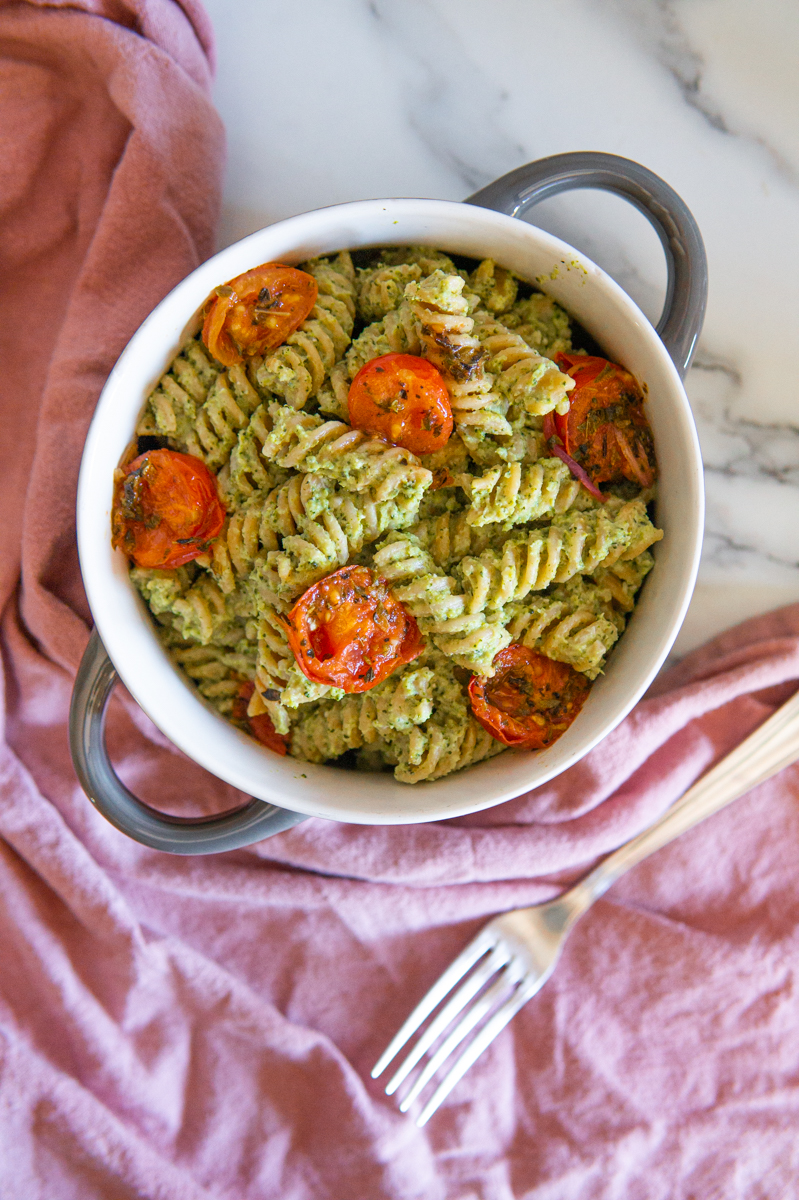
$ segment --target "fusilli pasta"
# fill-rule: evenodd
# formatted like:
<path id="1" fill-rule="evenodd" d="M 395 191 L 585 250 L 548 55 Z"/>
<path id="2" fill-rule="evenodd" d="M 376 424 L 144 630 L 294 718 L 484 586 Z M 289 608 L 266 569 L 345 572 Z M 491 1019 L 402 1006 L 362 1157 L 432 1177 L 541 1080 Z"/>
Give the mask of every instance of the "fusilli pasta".
<path id="1" fill-rule="evenodd" d="M 523 599 L 530 591 L 541 591 L 554 583 L 562 583 L 579 574 L 590 574 L 602 565 L 609 566 L 618 559 L 634 559 L 663 535 L 651 524 L 641 501 L 635 500 L 630 502 L 610 501 L 597 509 L 555 517 L 547 528 L 510 534 L 500 550 L 488 548 L 478 556 L 466 557 L 452 569 L 454 577 L 462 582 L 468 598 L 467 611 L 471 614 L 500 609 L 511 601 Z"/>
<path id="2" fill-rule="evenodd" d="M 483 526 L 490 523 L 501 523 L 506 528 L 566 512 L 582 499 L 584 492 L 565 464 L 559 458 L 544 458 L 532 464 L 511 463 L 486 469 L 481 476 L 462 474 L 456 479 L 472 501 L 464 517 L 473 526 Z"/>
<path id="3" fill-rule="evenodd" d="M 395 594 L 417 621 L 419 627 L 440 651 L 459 665 L 483 675 L 493 675 L 493 658 L 511 639 L 500 620 L 487 618 L 481 610 L 469 611 L 469 602 L 454 579 L 437 566 L 432 556 L 421 547 L 417 539 L 408 534 L 392 533 L 375 551 L 373 562 L 380 575 L 390 583 Z"/>
<path id="4" fill-rule="evenodd" d="M 284 406 L 272 404 L 269 409 L 273 427 L 262 445 L 263 457 L 287 469 L 321 473 L 339 482 L 348 490 L 356 492 L 370 491 L 377 501 L 391 499 L 401 493 L 407 497 L 421 493 L 429 486 L 432 476 L 407 449 L 397 446 L 392 446 L 338 421 L 326 421 L 312 414 L 300 413 Z"/>
<path id="5" fill-rule="evenodd" d="M 349 345 L 355 313 L 355 274 L 350 255 L 344 251 L 333 260 L 318 259 L 302 264 L 301 269 L 315 276 L 319 290 L 317 301 L 310 315 L 282 346 L 266 357 L 254 368 L 255 378 L 260 388 L 280 397 L 294 409 L 300 409 L 321 389 L 326 377 Z"/>

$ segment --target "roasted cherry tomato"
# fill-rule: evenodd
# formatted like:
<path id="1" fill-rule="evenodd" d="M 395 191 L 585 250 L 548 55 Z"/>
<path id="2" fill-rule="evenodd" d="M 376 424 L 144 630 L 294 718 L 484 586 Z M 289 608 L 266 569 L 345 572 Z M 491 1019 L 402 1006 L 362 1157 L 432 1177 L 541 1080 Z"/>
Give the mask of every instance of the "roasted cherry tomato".
<path id="1" fill-rule="evenodd" d="M 358 372 L 350 387 L 348 401 L 351 426 L 381 437 L 392 444 L 402 446 L 418 456 L 442 449 L 452 433 L 453 421 L 448 390 L 441 374 L 434 365 L 425 359 L 407 354 L 393 353 L 370 360 Z"/>
<path id="2" fill-rule="evenodd" d="M 232 715 L 234 719 L 248 724 L 251 732 L 256 739 L 271 750 L 283 756 L 287 755 L 288 747 L 287 740 L 275 730 L 273 723 L 268 713 L 259 714 L 251 717 L 247 715 L 247 709 L 255 688 L 252 682 L 246 681 L 241 684 L 234 702 Z"/>
<path id="3" fill-rule="evenodd" d="M 192 560 L 207 549 L 210 541 L 220 533 L 225 517 L 225 511 L 220 501 L 214 477 L 200 459 L 166 449 L 156 449 L 141 455 L 125 466 L 125 476 L 117 486 L 112 514 L 112 543 L 120 548 L 141 568 L 175 568 Z"/>
<path id="4" fill-rule="evenodd" d="M 570 406 L 568 414 L 554 416 L 555 431 L 566 451 L 586 472 L 595 485 L 624 478 L 646 488 L 653 483 L 656 472 L 652 433 L 643 411 L 643 397 L 634 377 L 621 366 L 595 356 L 557 354 L 557 366 L 575 380 L 575 389 L 569 393 Z"/>
<path id="5" fill-rule="evenodd" d="M 397 666 L 412 661 L 423 650 L 423 642 L 415 621 L 392 595 L 386 582 L 364 566 L 347 566 L 334 572 L 310 588 L 300 597 L 287 618 L 287 636 L 300 668 L 310 680 L 341 688 L 348 693 L 364 692 L 382 682 Z"/>
<path id="6" fill-rule="evenodd" d="M 566 664 L 556 661 L 514 642 L 497 653 L 493 661 L 495 675 L 489 679 L 473 675 L 468 688 L 473 713 L 478 722 L 496 739 L 509 746 L 524 749 L 541 749 L 554 743 L 566 730 L 578 714 L 586 698 L 591 685 L 587 677 Z"/>
<path id="7" fill-rule="evenodd" d="M 210 353 L 225 366 L 235 365 L 244 359 L 274 349 L 283 343 L 309 315 L 317 300 L 318 286 L 313 276 L 295 268 L 277 263 L 267 263 L 248 271 L 217 288 L 209 300 L 202 332 L 202 339 Z"/>

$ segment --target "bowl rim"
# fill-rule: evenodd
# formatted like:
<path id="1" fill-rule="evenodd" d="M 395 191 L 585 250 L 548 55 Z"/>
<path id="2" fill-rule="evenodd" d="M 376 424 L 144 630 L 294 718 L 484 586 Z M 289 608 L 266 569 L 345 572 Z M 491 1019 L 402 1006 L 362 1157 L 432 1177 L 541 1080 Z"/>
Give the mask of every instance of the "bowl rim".
<path id="1" fill-rule="evenodd" d="M 309 815 L 360 824 L 404 824 L 439 820 L 481 811 L 541 786 L 583 758 L 625 718 L 650 685 L 665 660 L 684 619 L 696 580 L 702 543 L 704 499 L 700 445 L 682 380 L 651 323 L 621 287 L 586 255 L 526 221 L 456 201 L 401 198 L 386 198 L 327 206 L 270 225 L 219 251 L 178 283 L 141 324 L 116 362 L 102 391 L 87 437 L 80 469 L 77 500 L 79 557 L 88 601 L 98 631 L 123 684 L 164 735 L 193 760 L 224 781 L 263 800 Z M 114 403 L 125 391 L 127 374 L 141 349 L 152 338 L 162 346 L 167 366 L 195 323 L 198 308 L 216 284 L 265 259 L 257 248 L 280 234 L 302 248 L 321 221 L 357 224 L 381 213 L 398 225 L 404 216 L 462 219 L 466 210 L 469 222 L 519 233 L 519 225 L 546 253 L 591 277 L 624 315 L 649 354 L 654 355 L 677 400 L 676 414 L 691 458 L 687 466 L 688 486 L 693 489 L 695 521 L 681 570 L 680 596 L 646 669 L 639 672 L 636 684 L 591 738 L 568 738 L 579 722 L 551 749 L 530 757 L 529 780 L 496 790 L 490 787 L 491 766 L 508 758 L 506 754 L 424 785 L 397 784 L 390 775 L 368 776 L 291 759 L 280 761 L 297 765 L 292 777 L 276 785 L 264 756 L 275 757 L 234 727 L 201 697 L 168 657 L 158 638 L 145 606 L 127 577 L 127 563 L 120 551 L 110 550 L 110 523 L 105 516 L 105 553 L 99 551 L 95 472 L 104 467 L 110 477 L 113 469 L 105 446 Z M 344 775 L 370 779 L 376 793 L 385 792 L 387 779 L 406 794 L 431 796 L 430 805 L 412 804 L 410 812 L 383 805 L 352 810 L 327 798 L 322 789 Z M 180 689 L 165 686 L 166 696 L 142 675 L 154 671 L 166 683 L 163 667 L 181 684 L 197 725 L 189 735 L 175 720 L 169 706 L 180 702 Z M 111 589 L 129 618 L 135 607 L 156 646 L 133 645 L 108 598 L 108 585 L 113 576 L 117 586 Z M 464 780 L 467 774 L 489 785 L 468 797 L 441 787 L 448 780 Z M 124 560 L 124 581 L 133 602 L 126 605 L 120 589 L 120 560 Z M 180 326 L 181 333 L 167 344 L 166 330 Z M 223 743 L 233 760 L 219 759 L 218 747 Z M 148 392 L 139 392 L 137 413 L 141 411 Z M 395 235 L 394 245 L 408 244 L 408 237 Z M 361 245 L 393 244 L 387 237 Z M 441 246 L 441 234 L 427 244 Z M 300 249 L 294 261 L 310 257 Z M 209 739 L 218 749 L 208 750 Z"/>

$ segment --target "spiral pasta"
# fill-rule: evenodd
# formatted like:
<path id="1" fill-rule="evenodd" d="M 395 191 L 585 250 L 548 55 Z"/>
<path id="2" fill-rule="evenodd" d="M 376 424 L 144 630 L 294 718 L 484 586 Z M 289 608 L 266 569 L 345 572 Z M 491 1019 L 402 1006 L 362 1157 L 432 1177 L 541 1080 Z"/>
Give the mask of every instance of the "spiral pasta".
<path id="1" fill-rule="evenodd" d="M 291 754 L 302 761 L 318 763 L 337 758 L 349 750 L 358 748 L 377 739 L 376 732 L 366 720 L 361 728 L 364 709 L 359 697 L 350 695 L 337 702 L 323 703 L 300 715 L 292 727 L 291 736 Z"/>
<path id="2" fill-rule="evenodd" d="M 459 665 L 486 676 L 493 675 L 493 660 L 497 652 L 509 643 L 510 639 L 500 619 L 490 619 L 481 611 L 470 612 L 467 597 L 462 594 L 456 581 L 437 566 L 432 556 L 421 547 L 417 539 L 408 534 L 392 533 L 378 547 L 373 556 L 374 568 L 391 586 L 394 594 L 415 618 L 421 630 L 440 651 Z"/>
<path id="3" fill-rule="evenodd" d="M 319 290 L 317 301 L 309 316 L 296 331 L 287 338 L 286 342 L 255 367 L 255 378 L 259 387 L 280 397 L 294 409 L 300 409 L 318 392 L 331 370 L 349 345 L 355 314 L 355 275 L 350 255 L 343 251 L 334 260 L 318 259 L 302 264 L 302 269 L 316 278 Z"/>
<path id="4" fill-rule="evenodd" d="M 323 702 L 302 713 L 292 729 L 292 753 L 306 761 L 319 762 L 338 757 L 350 750 L 373 744 L 379 740 L 391 740 L 428 720 L 433 712 L 433 689 L 434 673 L 431 667 L 414 663 L 396 673 L 383 683 L 366 693 L 344 697 L 340 702 Z"/>
<path id="5" fill-rule="evenodd" d="M 538 353 L 552 359 L 559 353 L 569 353 L 572 349 L 571 324 L 567 313 L 548 296 L 538 293 L 516 302 L 510 310 L 503 313 L 502 318 L 503 324 L 517 333 Z"/>
<path id="6" fill-rule="evenodd" d="M 542 416 L 554 410 L 561 414 L 567 413 L 569 408 L 568 392 L 574 387 L 574 380 L 560 371 L 556 364 L 530 347 L 520 335 L 510 330 L 501 322 L 484 313 L 477 313 L 474 319 L 474 334 L 486 354 L 488 370 L 493 373 L 495 390 L 520 412 L 535 416 Z"/>
<path id="7" fill-rule="evenodd" d="M 190 573 L 184 568 L 174 571 L 147 570 L 136 568 L 134 574 L 135 583 L 159 621 L 161 639 L 167 647 L 173 660 L 196 685 L 201 694 L 224 715 L 229 716 L 242 683 L 254 678 L 256 666 L 254 648 L 246 636 L 244 623 L 231 618 L 230 612 L 221 613 L 214 605 L 210 614 L 198 616 L 191 602 L 203 594 L 191 585 Z M 188 620 L 179 613 L 180 602 L 185 600 L 188 606 Z M 216 639 L 214 644 L 208 644 L 208 639 L 190 636 L 207 632 Z M 207 620 L 208 629 L 202 629 Z"/>
<path id="8" fill-rule="evenodd" d="M 589 574 L 602 565 L 609 566 L 620 558 L 633 559 L 663 536 L 648 520 L 645 507 L 638 499 L 630 502 L 610 501 L 595 510 L 571 513 L 553 518 L 549 527 L 510 535 L 500 550 L 488 549 L 478 556 L 464 558 L 453 570 L 454 579 L 461 581 L 468 596 L 467 612 L 474 613 L 500 609 L 511 601 L 523 599 L 530 591 L 540 591 L 552 584 L 565 582 L 578 574 Z"/>
<path id="9" fill-rule="evenodd" d="M 297 412 L 285 406 L 271 404 L 269 410 L 273 426 L 262 447 L 262 456 L 284 468 L 327 475 L 348 490 L 356 492 L 370 491 L 376 501 L 391 499 L 401 493 L 407 497 L 422 493 L 429 485 L 433 477 L 408 450 L 374 438 L 339 421 L 325 421 L 315 415 Z"/>
<path id="10" fill-rule="evenodd" d="M 422 348 L 415 315 L 407 301 L 402 301 L 397 308 L 387 313 L 385 317 L 368 325 L 353 341 L 344 357 L 348 379 L 351 381 L 363 366 L 372 359 L 390 353 L 403 353 L 420 356 Z"/>
<path id="11" fill-rule="evenodd" d="M 484 259 L 469 276 L 468 283 L 469 288 L 478 295 L 489 312 L 496 315 L 503 314 L 512 309 L 518 293 L 518 283 L 512 272 L 500 267 L 491 259 Z"/>
<path id="12" fill-rule="evenodd" d="M 504 751 L 507 747 L 494 739 L 469 713 L 463 722 L 430 723 L 424 728 L 414 728 L 408 736 L 406 750 L 395 769 L 395 778 L 401 782 L 412 784 L 439 779 L 452 772 L 488 759 Z"/>
<path id="13" fill-rule="evenodd" d="M 437 566 L 445 571 L 465 556 L 479 554 L 490 545 L 500 527 L 489 525 L 477 527 L 467 521 L 465 512 L 445 511 L 438 515 L 425 517 L 410 527 L 409 532 L 417 538 L 422 548 L 430 552 Z"/>
<path id="14" fill-rule="evenodd" d="M 281 537 L 295 534 L 299 526 L 320 516 L 330 504 L 336 485 L 322 476 L 296 475 L 266 493 L 256 493 L 249 503 L 235 511 L 227 520 L 221 534 L 215 541 L 207 564 L 224 594 L 232 592 L 240 579 L 247 579 L 257 559 L 279 549 Z"/>
<path id="15" fill-rule="evenodd" d="M 274 487 L 285 479 L 286 473 L 275 464 L 267 464 L 261 453 L 261 447 L 268 436 L 270 427 L 268 416 L 262 403 L 252 413 L 246 426 L 239 431 L 228 459 L 217 474 L 217 482 L 220 493 L 229 511 L 246 504 L 261 493 Z"/>
<path id="16" fill-rule="evenodd" d="M 424 277 L 436 270 L 440 270 L 446 273 L 455 273 L 455 265 L 451 257 L 442 251 L 430 246 L 400 246 L 382 249 L 380 256 L 381 265 L 391 265 L 414 264 L 419 266 Z"/>
<path id="17" fill-rule="evenodd" d="M 155 615 L 172 614 L 170 624 L 188 641 L 206 644 L 214 641 L 220 644 L 229 645 L 245 636 L 244 621 L 251 611 L 247 596 L 240 592 L 225 594 L 211 575 L 201 570 L 192 582 L 186 571 L 174 581 L 167 577 L 177 575 L 176 571 L 142 568 L 135 568 L 131 573 L 132 580 Z"/>
<path id="18" fill-rule="evenodd" d="M 253 678 L 255 664 L 251 653 L 234 650 L 226 650 L 218 646 L 185 644 L 173 646 L 171 656 L 176 663 L 195 684 L 200 692 L 222 715 L 231 716 L 235 700 L 240 692 L 242 683 Z"/>
<path id="19" fill-rule="evenodd" d="M 255 626 L 257 653 L 254 676 L 255 690 L 248 706 L 248 716 L 256 716 L 263 712 L 268 713 L 277 732 L 283 735 L 289 734 L 290 718 L 282 699 L 282 694 L 287 685 L 294 663 L 294 658 L 278 613 L 269 605 L 261 604 Z"/>
<path id="20" fill-rule="evenodd" d="M 400 305 L 403 300 L 405 288 L 408 283 L 419 280 L 423 275 L 420 265 L 403 263 L 395 265 L 380 265 L 358 271 L 357 294 L 357 310 L 362 319 L 368 323 L 378 321 Z"/>
<path id="21" fill-rule="evenodd" d="M 332 367 L 326 380 L 318 392 L 316 398 L 320 411 L 342 420 L 347 421 L 349 417 L 348 400 L 350 380 L 345 361 L 340 361 Z"/>
<path id="22" fill-rule="evenodd" d="M 475 526 L 483 526 L 492 523 L 501 523 L 507 528 L 568 511 L 585 495 L 580 484 L 559 458 L 544 458 L 532 464 L 511 463 L 486 469 L 481 476 L 464 474 L 457 477 L 457 481 L 470 498 L 471 503 L 465 515 L 466 522 Z"/>
<path id="23" fill-rule="evenodd" d="M 506 748 L 490 736 L 473 718 L 449 662 L 432 652 L 419 661 L 424 665 L 411 664 L 368 693 L 346 697 L 339 703 L 323 702 L 302 714 L 292 729 L 292 754 L 307 761 L 320 762 L 339 757 L 348 751 L 377 745 L 385 761 L 396 763 L 395 776 L 401 782 L 413 783 L 440 778 L 447 774 L 500 753 Z M 446 719 L 435 719 L 436 701 L 449 700 Z"/>
<path id="24" fill-rule="evenodd" d="M 504 616 L 513 641 L 540 652 L 551 658 L 565 662 L 593 679 L 600 673 L 608 653 L 615 643 L 624 627 L 624 619 L 620 620 L 607 602 L 607 594 L 588 581 L 577 578 L 545 595 L 533 594 L 506 607 Z"/>
<path id="25" fill-rule="evenodd" d="M 198 338 L 193 338 L 178 354 L 149 396 L 136 430 L 138 436 L 160 436 L 168 438 L 176 449 L 202 457 L 202 449 L 195 430 L 196 417 L 221 369 L 210 358 Z"/>
<path id="26" fill-rule="evenodd" d="M 621 559 L 608 566 L 603 565 L 594 572 L 592 577 L 596 584 L 608 590 L 611 596 L 613 604 L 617 610 L 628 615 L 634 608 L 636 595 L 647 575 L 654 567 L 654 558 L 647 549 L 631 559 Z"/>
<path id="27" fill-rule="evenodd" d="M 442 371 L 448 386 L 456 429 L 471 453 L 480 455 L 481 443 L 487 439 L 511 439 L 513 431 L 505 416 L 509 404 L 493 390 L 494 378 L 485 371 L 486 354 L 477 338 L 473 336 L 474 322 L 468 300 L 463 296 L 464 282 L 459 275 L 446 275 L 439 269 L 417 284 L 410 284 L 406 289 L 406 297 L 411 311 L 416 318 L 420 340 L 426 356 Z"/>
<path id="28" fill-rule="evenodd" d="M 297 532 L 284 534 L 281 549 L 268 552 L 266 568 L 260 576 L 280 598 L 292 598 L 329 573 L 344 565 L 368 543 L 374 541 L 389 529 L 402 529 L 414 523 L 418 509 L 418 497 L 374 501 L 368 494 L 339 493 L 330 497 L 328 505 L 314 518 L 304 516 L 298 517 Z"/>

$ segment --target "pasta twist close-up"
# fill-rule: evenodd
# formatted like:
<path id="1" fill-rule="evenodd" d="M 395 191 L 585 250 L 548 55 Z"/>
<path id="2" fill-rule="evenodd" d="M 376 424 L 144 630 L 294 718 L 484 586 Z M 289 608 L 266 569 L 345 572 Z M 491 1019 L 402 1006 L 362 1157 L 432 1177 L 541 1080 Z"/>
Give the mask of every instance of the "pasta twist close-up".
<path id="1" fill-rule="evenodd" d="M 551 297 L 538 293 L 518 299 L 511 309 L 502 314 L 502 323 L 520 335 L 531 348 L 552 360 L 558 353 L 569 353 L 572 349 L 572 335 L 570 317 Z"/>
<path id="2" fill-rule="evenodd" d="M 441 371 L 447 382 L 456 429 L 473 454 L 486 439 L 511 439 L 513 431 L 505 416 L 508 405 L 494 390 L 494 378 L 485 370 L 487 356 L 478 338 L 473 335 L 474 323 L 468 300 L 463 296 L 464 280 L 459 276 L 437 271 L 420 283 L 409 285 L 405 294 L 417 323 L 419 338 L 425 354 Z"/>
<path id="3" fill-rule="evenodd" d="M 197 686 L 201 695 L 207 700 L 223 715 L 230 717 L 237 697 L 240 693 L 243 682 L 253 677 L 255 665 L 251 654 L 209 645 L 185 645 L 172 647 L 172 659 Z"/>
<path id="4" fill-rule="evenodd" d="M 574 386 L 574 381 L 566 375 L 550 360 L 531 348 L 520 335 L 510 330 L 501 322 L 484 313 L 478 313 L 474 319 L 474 332 L 487 357 L 487 370 L 494 375 L 494 388 L 518 409 L 532 416 L 543 416 L 552 411 L 565 414 L 569 409 L 568 393 Z"/>
<path id="5" fill-rule="evenodd" d="M 395 776 L 399 781 L 411 784 L 439 779 L 453 772 L 485 760 L 501 752 L 503 747 L 468 713 L 463 721 L 439 724 L 431 721 L 425 728 L 415 728 L 408 737 L 407 753 L 401 757 L 395 770 Z"/>
<path id="6" fill-rule="evenodd" d="M 296 532 L 284 535 L 281 549 L 267 553 L 267 569 L 274 573 L 272 585 L 280 596 L 292 597 L 338 567 L 343 566 L 367 544 L 376 540 L 390 529 L 403 529 L 413 524 L 418 512 L 418 495 L 377 501 L 367 493 L 355 494 L 341 492 L 330 497 L 328 504 L 315 518 L 299 516 Z"/>
<path id="7" fill-rule="evenodd" d="M 318 259 L 303 264 L 301 269 L 314 276 L 319 289 L 316 302 L 309 316 L 281 347 L 265 357 L 255 368 L 255 379 L 262 390 L 277 395 L 293 408 L 300 409 L 319 391 L 331 370 L 349 345 L 355 314 L 355 274 L 350 255 L 344 251 L 332 261 Z"/>
<path id="8" fill-rule="evenodd" d="M 404 668 L 369 692 L 348 696 L 340 701 L 323 701 L 300 715 L 293 728 L 292 753 L 309 761 L 322 761 L 379 741 L 387 748 L 403 742 L 410 731 L 428 721 L 433 711 L 433 671 L 430 666 L 413 664 Z"/>
<path id="9" fill-rule="evenodd" d="M 465 515 L 466 522 L 475 526 L 483 526 L 492 523 L 501 523 L 507 528 L 563 513 L 582 500 L 584 492 L 565 464 L 558 458 L 544 458 L 532 464 L 513 463 L 488 468 L 479 476 L 463 474 L 456 479 L 469 497 L 471 503 Z"/>
<path id="10" fill-rule="evenodd" d="M 469 602 L 454 579 L 437 566 L 431 554 L 422 549 L 417 539 L 407 534 L 393 533 L 375 551 L 373 562 L 380 575 L 390 583 L 395 594 L 417 621 L 420 628 L 440 651 L 460 666 L 486 676 L 493 675 L 493 657 L 511 640 L 500 620 L 486 618 L 482 611 L 470 611 Z"/>
<path id="11" fill-rule="evenodd" d="M 137 436 L 153 436 L 169 438 L 182 451 L 203 457 L 203 450 L 195 428 L 196 418 L 222 368 L 210 358 L 199 339 L 193 337 L 175 358 L 148 397 L 145 408 L 137 424 Z"/>
<path id="12" fill-rule="evenodd" d="M 500 550 L 489 548 L 478 556 L 464 558 L 453 570 L 454 577 L 461 581 L 469 598 L 467 611 L 473 613 L 500 609 L 510 601 L 523 599 L 530 591 L 541 591 L 554 583 L 562 583 L 579 574 L 589 574 L 602 565 L 609 565 L 621 558 L 634 558 L 663 536 L 652 524 L 641 501 L 635 500 L 625 503 L 616 500 L 594 510 L 570 513 L 554 518 L 548 528 L 510 535 Z"/>
<path id="13" fill-rule="evenodd" d="M 581 579 L 555 589 L 549 594 L 532 593 L 522 601 L 509 603 L 504 613 L 512 640 L 572 666 L 593 680 L 601 672 L 607 656 L 624 628 L 624 622 L 615 619 L 600 590 L 589 582 Z"/>
<path id="14" fill-rule="evenodd" d="M 357 306 L 359 314 L 367 323 L 381 320 L 390 312 L 398 308 L 402 302 L 407 284 L 419 280 L 422 276 L 422 268 L 417 264 L 404 264 L 381 265 L 371 268 L 363 269 L 358 272 L 357 297 Z"/>
<path id="15" fill-rule="evenodd" d="M 269 409 L 272 427 L 262 446 L 262 453 L 267 460 L 287 469 L 321 473 L 339 482 L 349 490 L 357 492 L 370 490 L 376 500 L 391 499 L 401 490 L 407 494 L 428 487 L 433 476 L 408 449 L 388 443 L 338 421 L 326 421 L 315 415 L 297 412 L 285 406 L 273 404 Z"/>
<path id="16" fill-rule="evenodd" d="M 437 566 L 445 571 L 466 556 L 479 554 L 490 545 L 492 538 L 497 532 L 497 527 L 491 526 L 476 527 L 468 522 L 464 511 L 446 511 L 440 515 L 424 518 L 411 527 L 409 532 L 415 536 L 423 548 L 429 551 Z"/>

